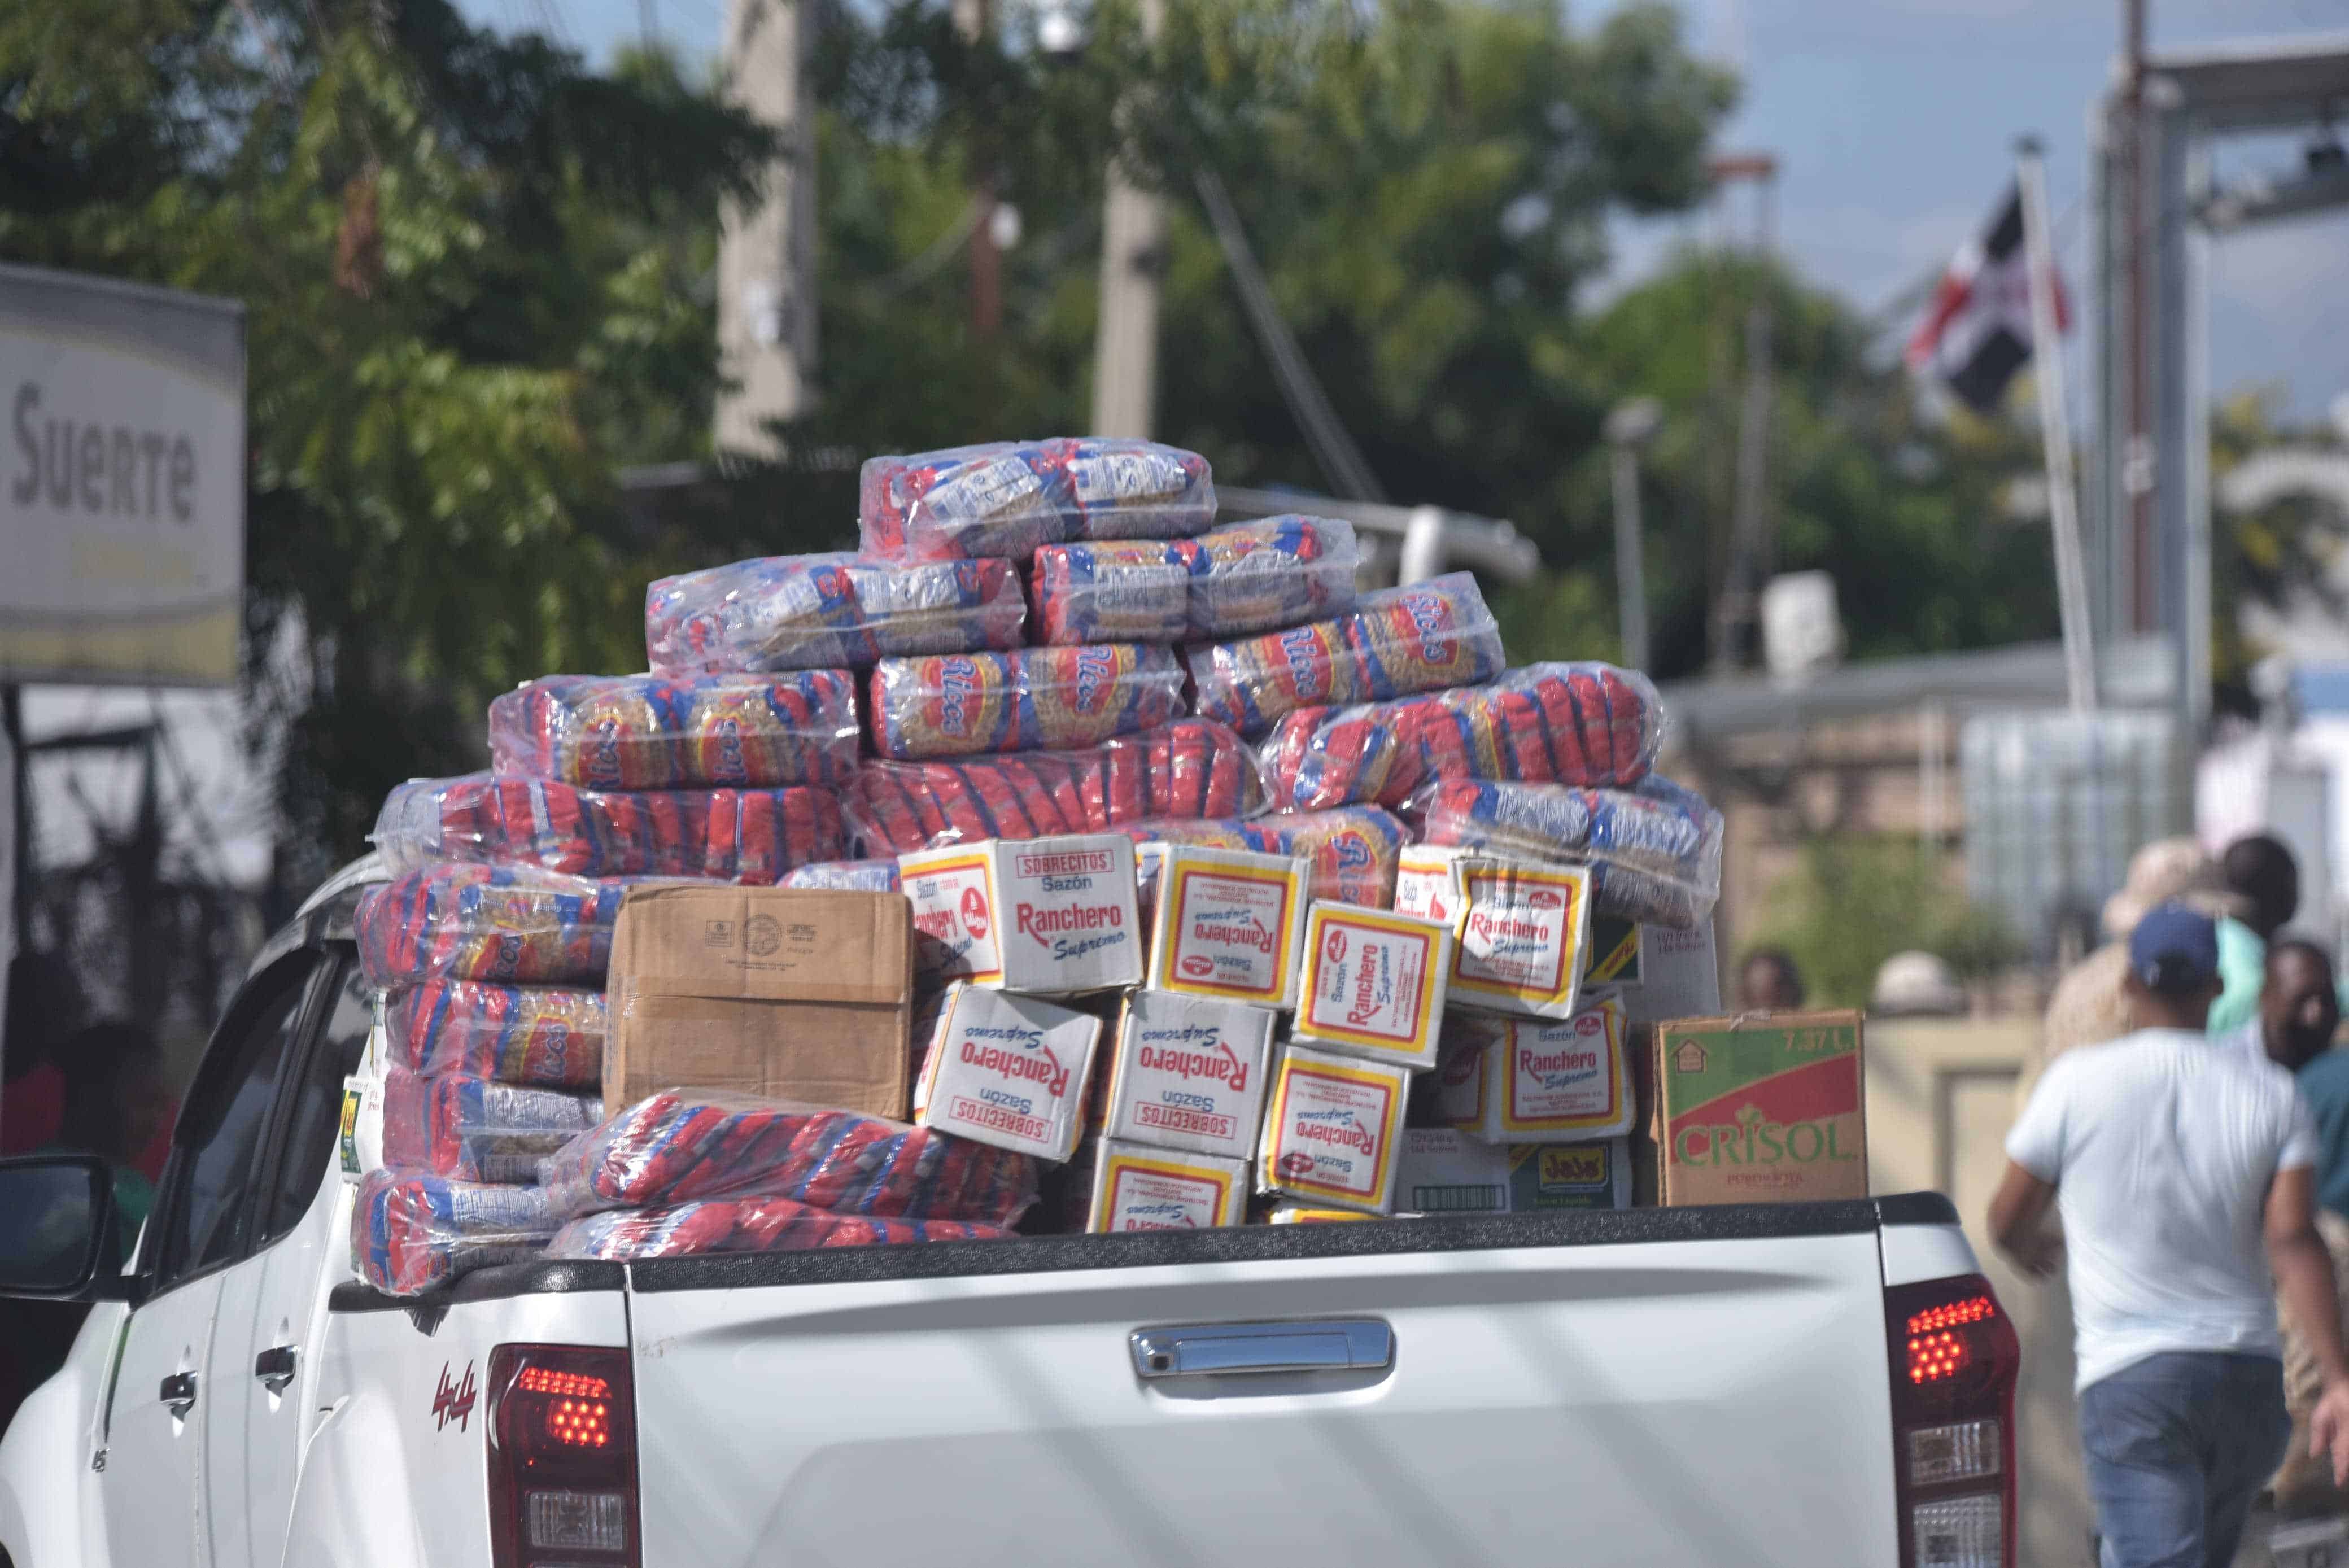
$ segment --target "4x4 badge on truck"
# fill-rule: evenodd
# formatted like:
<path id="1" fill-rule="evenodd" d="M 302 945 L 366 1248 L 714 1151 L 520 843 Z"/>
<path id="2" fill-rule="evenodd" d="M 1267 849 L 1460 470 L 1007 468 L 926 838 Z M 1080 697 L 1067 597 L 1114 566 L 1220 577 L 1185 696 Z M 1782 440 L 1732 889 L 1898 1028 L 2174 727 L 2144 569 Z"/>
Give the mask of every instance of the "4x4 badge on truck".
<path id="1" fill-rule="evenodd" d="M 440 1374 L 431 1410 L 436 1418 L 436 1430 L 443 1429 L 450 1419 L 458 1420 L 460 1432 L 464 1430 L 476 1400 L 476 1381 L 473 1365 L 470 1361 L 460 1383 L 451 1383 L 448 1363 L 444 1363 Z"/>

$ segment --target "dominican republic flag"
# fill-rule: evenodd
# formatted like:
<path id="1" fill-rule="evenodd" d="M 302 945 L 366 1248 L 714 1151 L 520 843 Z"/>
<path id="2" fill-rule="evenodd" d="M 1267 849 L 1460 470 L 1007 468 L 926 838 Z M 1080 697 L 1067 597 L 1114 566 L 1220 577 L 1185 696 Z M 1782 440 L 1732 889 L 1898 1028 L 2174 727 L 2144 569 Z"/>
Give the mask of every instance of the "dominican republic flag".
<path id="1" fill-rule="evenodd" d="M 1926 315 L 1908 346 L 1905 356 L 1912 371 L 1937 376 L 1971 407 L 1986 414 L 1995 410 L 2013 376 L 2030 359 L 2033 346 L 2022 203 L 2019 189 L 2013 187 L 1984 234 L 1963 244 L 1940 281 Z M 2059 274 L 2054 281 L 2058 333 L 2069 330 L 2068 304 Z"/>

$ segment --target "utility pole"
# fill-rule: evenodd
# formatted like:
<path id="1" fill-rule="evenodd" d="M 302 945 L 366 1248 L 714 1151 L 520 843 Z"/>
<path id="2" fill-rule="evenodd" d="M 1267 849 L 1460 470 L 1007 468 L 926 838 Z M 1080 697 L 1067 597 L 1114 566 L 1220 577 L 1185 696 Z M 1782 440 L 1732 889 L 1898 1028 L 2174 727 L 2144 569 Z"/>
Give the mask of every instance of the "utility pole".
<path id="1" fill-rule="evenodd" d="M 2154 569 L 2157 553 L 2154 533 L 2156 466 L 2150 434 L 2150 291 L 2147 197 L 2149 173 L 2146 98 L 2147 0 L 2123 0 L 2126 59 L 2126 98 L 2122 140 L 2124 238 L 2127 260 L 2124 370 L 2127 419 L 2121 476 L 2127 521 L 2126 534 L 2129 623 L 2135 632 L 2153 631 L 2160 621 Z"/>
<path id="2" fill-rule="evenodd" d="M 1000 252 L 994 231 L 996 202 L 993 140 L 983 125 L 972 139 L 974 221 L 968 242 L 971 321 L 974 336 L 981 341 L 991 339 L 1000 331 L 1002 307 Z M 978 46 L 988 38 L 991 24 L 991 0 L 953 0 L 952 15 L 957 30 L 968 44 Z"/>
<path id="3" fill-rule="evenodd" d="M 2071 707 L 2075 714 L 2094 711 L 2097 700 L 2092 624 L 2076 509 L 2076 494 L 2054 256 L 2042 147 L 2036 137 L 2026 137 L 2017 144 L 2017 180 L 2024 232 L 2028 292 L 2033 331 L 2033 367 L 2041 423 L 2061 626 Z"/>
<path id="4" fill-rule="evenodd" d="M 1130 181 L 1113 156 L 1107 169 L 1100 280 L 1092 431 L 1096 436 L 1149 438 L 1154 422 L 1158 328 L 1164 240 L 1164 213 L 1158 197 Z M 1154 41 L 1164 20 L 1164 0 L 1142 0 L 1141 15 L 1145 36 Z"/>
<path id="5" fill-rule="evenodd" d="M 1755 278 L 1744 324 L 1745 383 L 1742 403 L 1736 459 L 1736 488 L 1727 569 L 1714 614 L 1713 661 L 1716 672 L 1730 672 L 1743 665 L 1756 622 L 1759 591 L 1771 568 L 1774 548 L 1766 506 L 1766 457 L 1771 419 L 1773 320 L 1769 263 L 1774 248 L 1775 156 L 1764 153 L 1717 158 L 1708 169 L 1716 184 L 1748 181 L 1756 186 Z"/>
<path id="6" fill-rule="evenodd" d="M 814 116 L 805 77 L 807 47 L 813 22 L 808 0 L 728 0 L 723 72 L 732 100 L 781 135 L 779 158 L 761 173 L 759 191 L 748 201 L 728 200 L 721 211 L 718 312 L 721 366 L 734 385 L 719 395 L 714 436 L 719 450 L 773 459 L 781 455 L 767 422 L 797 418 L 809 405 L 817 350 L 817 316 L 814 282 L 815 174 Z"/>
<path id="7" fill-rule="evenodd" d="M 1616 558 L 1619 594 L 1619 623 L 1623 663 L 1641 671 L 1649 667 L 1650 649 L 1644 583 L 1643 540 L 1639 495 L 1639 453 L 1660 428 L 1662 418 L 1661 405 L 1653 397 L 1640 397 L 1618 405 L 1608 416 L 1604 428 L 1611 451 Z"/>

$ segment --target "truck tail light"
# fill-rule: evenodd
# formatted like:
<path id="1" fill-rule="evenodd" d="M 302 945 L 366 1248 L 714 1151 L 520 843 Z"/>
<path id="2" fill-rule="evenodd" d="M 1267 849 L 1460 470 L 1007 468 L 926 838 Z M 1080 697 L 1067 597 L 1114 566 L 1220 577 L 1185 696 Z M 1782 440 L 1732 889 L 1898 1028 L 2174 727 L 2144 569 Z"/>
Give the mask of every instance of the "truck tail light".
<path id="1" fill-rule="evenodd" d="M 1967 1275 L 1888 1289 L 1886 1295 L 1901 1568 L 2015 1568 L 2017 1562 L 2013 1408 L 2021 1357 L 2018 1336 L 1985 1278 Z"/>
<path id="2" fill-rule="evenodd" d="M 640 1561 L 638 1489 L 632 1375 L 626 1348 L 553 1345 L 497 1346 L 490 1357 L 487 1460 L 494 1568 L 638 1568 Z"/>

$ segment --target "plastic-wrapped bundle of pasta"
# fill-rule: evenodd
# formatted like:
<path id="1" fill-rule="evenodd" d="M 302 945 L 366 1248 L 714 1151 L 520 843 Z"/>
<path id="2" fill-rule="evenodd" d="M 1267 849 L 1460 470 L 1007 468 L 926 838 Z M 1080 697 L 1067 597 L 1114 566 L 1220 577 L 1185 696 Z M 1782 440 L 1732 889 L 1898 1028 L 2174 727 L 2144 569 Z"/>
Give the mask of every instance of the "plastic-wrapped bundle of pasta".
<path id="1" fill-rule="evenodd" d="M 894 858 L 824 861 L 800 866 L 785 875 L 781 885 L 789 888 L 894 892 L 901 890 L 898 864 Z"/>
<path id="2" fill-rule="evenodd" d="M 1360 550 L 1351 524 L 1340 520 L 1286 514 L 1214 531 L 1199 538 L 1187 599 L 1185 637 L 1195 641 L 1237 637 L 1340 614 L 1356 604 Z"/>
<path id="3" fill-rule="evenodd" d="M 1600 663 L 1542 664 L 1504 672 L 1489 685 L 1447 689 L 1382 704 L 1294 710 L 1278 722 L 1261 754 L 1276 800 L 1309 810 L 1362 801 L 1399 807 L 1430 777 L 1560 783 L 1581 786 L 1628 786 L 1646 776 L 1662 736 L 1662 707 L 1655 689 L 1643 675 Z"/>
<path id="4" fill-rule="evenodd" d="M 1185 717 L 1082 751 L 1008 754 L 911 764 L 869 762 L 859 773 L 848 809 L 849 825 L 868 855 L 895 854 L 957 841 L 1102 832 L 1150 818 L 1249 817 L 1264 810 L 1267 796 L 1254 755 L 1230 728 L 1209 720 Z"/>
<path id="5" fill-rule="evenodd" d="M 724 1253 L 769 1253 L 943 1241 L 1001 1240 L 1011 1234 L 1004 1228 L 957 1221 L 891 1219 L 833 1212 L 779 1196 L 701 1201 L 658 1208 L 602 1212 L 572 1220 L 553 1240 L 548 1254 L 557 1258 L 634 1260 Z"/>
<path id="6" fill-rule="evenodd" d="M 1652 773 L 1631 789 L 1578 789 L 1557 785 L 1446 779 L 1432 784 L 1413 805 L 1422 813 L 1425 842 L 1490 850 L 1511 858 L 1591 864 L 1593 913 L 1680 929 L 1692 929 L 1709 916 L 1719 894 L 1723 820 L 1698 794 Z"/>
<path id="7" fill-rule="evenodd" d="M 1115 643 L 883 661 L 871 676 L 871 716 L 875 748 L 885 758 L 909 760 L 993 752 L 1078 748 L 1159 725 L 1181 713 L 1183 672 L 1170 649 Z"/>
<path id="8" fill-rule="evenodd" d="M 389 792 L 370 837 L 394 871 L 412 870 L 438 860 L 525 865 L 585 876 L 664 875 L 771 884 L 794 865 L 839 856 L 846 847 L 837 793 L 812 787 L 602 792 L 552 779 L 480 772 L 450 779 L 409 780 Z"/>
<path id="9" fill-rule="evenodd" d="M 385 1015 L 392 1065 L 424 1077 L 454 1076 L 556 1088 L 594 1088 L 600 1085 L 603 1056 L 609 1027 L 607 1002 L 603 991 L 565 987 L 506 985 L 466 980 L 437 979 L 389 992 Z"/>
<path id="10" fill-rule="evenodd" d="M 1086 438 L 988 443 L 917 455 L 876 457 L 864 462 L 860 476 L 860 547 L 864 554 L 888 560 L 935 560 L 976 557 L 1024 558 L 1038 546 L 1069 541 L 1181 537 L 1200 532 L 1212 525 L 1216 503 L 1209 467 L 1197 454 L 1146 441 Z"/>
<path id="11" fill-rule="evenodd" d="M 585 879 L 530 868 L 437 863 L 367 890 L 356 907 L 356 932 L 361 965 L 369 985 L 384 988 L 445 977 L 527 985 L 601 985 L 607 969 L 613 928 L 628 881 Z"/>
<path id="12" fill-rule="evenodd" d="M 1012 648 L 1021 645 L 1027 608 L 1017 573 L 1009 561 L 986 559 L 895 564 L 833 553 L 756 559 L 658 580 L 647 590 L 647 647 L 651 668 L 663 675 L 867 666 L 884 657 Z"/>
<path id="13" fill-rule="evenodd" d="M 539 1161 L 597 1124 L 600 1118 L 600 1095 L 525 1087 L 462 1076 L 423 1077 L 395 1067 L 385 1075 L 383 1109 L 383 1160 L 386 1167 L 423 1171 L 460 1181 L 527 1184 L 536 1181 Z"/>
<path id="14" fill-rule="evenodd" d="M 1068 543 L 1040 547 L 1035 553 L 1032 587 L 1039 642 L 1049 645 L 1122 643 L 1173 643 L 1183 639 L 1189 624 L 1189 596 L 1201 552 L 1200 542 L 1177 539 Z"/>
<path id="15" fill-rule="evenodd" d="M 643 1208 L 703 1199 L 753 1195 L 783 1197 L 827 1211 L 889 1219 L 942 1219 L 1007 1226 L 1033 1202 L 1037 1172 L 1030 1156 L 858 1113 L 682 1088 L 647 1097 L 547 1158 L 539 1172 L 558 1212 L 567 1217 L 615 1207 Z"/>
<path id="16" fill-rule="evenodd" d="M 1384 701 L 1424 691 L 1490 681 L 1505 665 L 1498 630 L 1471 573 L 1458 573 L 1369 596 L 1345 615 L 1235 642 L 1199 645 L 1185 651 L 1185 659 L 1196 687 L 1196 712 L 1230 725 L 1247 737 L 1261 736 L 1285 714 L 1300 707 Z"/>
<path id="17" fill-rule="evenodd" d="M 765 788 L 800 784 L 832 786 L 845 782 L 855 767 L 858 746 L 854 677 L 843 669 L 818 669 L 765 675 L 711 675 L 682 677 L 554 676 L 530 682 L 494 699 L 490 709 L 490 740 L 494 771 L 559 779 L 603 790 L 657 790 L 717 787 Z"/>
<path id="18" fill-rule="evenodd" d="M 1247 820 L 1145 820 L 1123 830 L 1136 843 L 1168 842 L 1246 850 L 1259 853 L 1307 858 L 1310 899 L 1392 908 L 1400 850 L 1410 840 L 1406 828 L 1393 814 L 1376 807 L 1358 806 L 1316 812 L 1276 812 Z"/>
<path id="19" fill-rule="evenodd" d="M 353 1212 L 353 1265 L 365 1284 L 390 1295 L 413 1295 L 431 1289 L 473 1269 L 539 1256 L 560 1226 L 540 1188 L 470 1182 L 416 1171 L 380 1170 L 366 1175 L 358 1186 Z"/>

